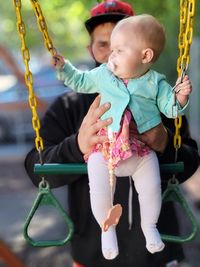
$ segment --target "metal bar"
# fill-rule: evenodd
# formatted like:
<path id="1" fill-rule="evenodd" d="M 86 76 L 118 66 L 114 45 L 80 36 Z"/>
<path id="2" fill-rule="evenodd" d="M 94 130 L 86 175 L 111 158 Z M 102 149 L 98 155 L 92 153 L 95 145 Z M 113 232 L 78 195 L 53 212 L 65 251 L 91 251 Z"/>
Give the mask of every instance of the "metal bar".
<path id="1" fill-rule="evenodd" d="M 40 164 L 35 164 L 34 169 L 34 173 L 39 174 L 46 174 L 50 175 L 59 174 L 87 174 L 87 165 L 83 163 L 69 163 L 65 164 L 53 163 L 47 163 L 42 165 Z M 174 163 L 162 164 L 160 166 L 160 171 L 163 173 L 176 173 L 183 172 L 184 168 L 184 166 L 183 162 L 178 162 Z"/>

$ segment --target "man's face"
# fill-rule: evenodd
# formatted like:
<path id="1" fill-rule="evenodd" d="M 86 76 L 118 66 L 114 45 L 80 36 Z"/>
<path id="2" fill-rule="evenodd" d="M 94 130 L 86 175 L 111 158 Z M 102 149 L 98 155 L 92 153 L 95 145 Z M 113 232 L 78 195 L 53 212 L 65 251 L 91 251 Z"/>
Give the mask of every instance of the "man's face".
<path id="1" fill-rule="evenodd" d="M 96 61 L 99 63 L 106 63 L 110 54 L 110 37 L 113 29 L 115 25 L 115 23 L 107 22 L 97 26 L 94 30 L 91 35 L 91 44 L 89 48 L 91 54 L 95 60 Z"/>

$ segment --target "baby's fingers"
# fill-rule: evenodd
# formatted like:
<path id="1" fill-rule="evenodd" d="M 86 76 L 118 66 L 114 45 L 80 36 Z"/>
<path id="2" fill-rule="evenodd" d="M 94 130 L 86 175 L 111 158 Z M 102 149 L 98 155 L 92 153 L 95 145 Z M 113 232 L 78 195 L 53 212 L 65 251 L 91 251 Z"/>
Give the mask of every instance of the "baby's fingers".
<path id="1" fill-rule="evenodd" d="M 57 63 L 57 61 L 55 56 L 53 56 L 51 60 L 52 67 L 53 65 L 55 67 Z"/>
<path id="2" fill-rule="evenodd" d="M 178 92 L 182 95 L 188 95 L 193 91 L 191 89 L 187 88 L 188 89 L 183 89 Z"/>

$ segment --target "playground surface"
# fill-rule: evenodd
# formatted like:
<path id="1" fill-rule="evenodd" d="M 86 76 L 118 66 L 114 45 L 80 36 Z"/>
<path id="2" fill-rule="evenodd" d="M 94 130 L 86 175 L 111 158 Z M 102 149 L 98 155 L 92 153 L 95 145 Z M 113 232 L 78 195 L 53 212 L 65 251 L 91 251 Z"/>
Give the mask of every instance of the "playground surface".
<path id="1" fill-rule="evenodd" d="M 25 153 L 28 148 L 14 149 L 4 147 L 0 154 L 0 239 L 4 241 L 21 260 L 24 263 L 25 267 L 53 267 L 57 266 L 62 267 L 71 267 L 71 260 L 68 246 L 43 248 L 35 248 L 28 244 L 24 239 L 22 231 L 24 223 L 37 194 L 37 188 L 35 188 L 27 176 L 23 166 L 23 162 Z M 31 230 L 36 237 L 46 237 L 52 234 L 61 239 L 63 239 L 64 230 L 63 229 L 63 223 L 58 214 L 54 214 L 54 217 L 49 216 L 48 210 L 43 210 L 42 213 L 37 214 L 37 218 L 33 223 Z M 183 188 L 186 198 L 191 206 L 194 213 L 200 225 L 200 168 L 197 173 L 187 182 L 184 184 Z M 200 235 L 199 233 L 194 241 L 184 245 L 186 255 L 189 265 L 185 265 L 182 267 L 199 267 L 200 257 Z M 67 209 L 67 187 L 63 187 L 53 190 L 53 192 L 64 208 Z M 188 233 L 190 230 L 190 225 L 185 220 L 184 216 L 180 211 L 179 216 L 183 233 Z"/>
<path id="2" fill-rule="evenodd" d="M 12 147 L 1 149 L 0 156 L 0 240 L 3 240 L 9 247 L 19 258 L 23 262 L 25 267 L 53 267 L 57 266 L 62 267 L 71 267 L 71 260 L 68 246 L 43 248 L 39 248 L 33 247 L 26 242 L 23 236 L 23 225 L 37 195 L 38 190 L 31 182 L 25 172 L 23 165 L 24 154 L 27 149 L 24 147 L 20 149 L 16 148 L 11 155 Z M 42 214 L 40 213 L 36 215 L 36 219 L 30 229 L 34 236 L 39 239 L 40 237 L 47 238 L 49 235 L 59 239 L 63 239 L 63 235 L 65 235 L 63 222 L 59 216 L 60 215 L 53 212 L 53 217 L 48 214 L 52 211 L 42 210 Z M 67 209 L 67 187 L 63 187 L 58 189 L 52 190 L 54 194 L 64 208 Z"/>

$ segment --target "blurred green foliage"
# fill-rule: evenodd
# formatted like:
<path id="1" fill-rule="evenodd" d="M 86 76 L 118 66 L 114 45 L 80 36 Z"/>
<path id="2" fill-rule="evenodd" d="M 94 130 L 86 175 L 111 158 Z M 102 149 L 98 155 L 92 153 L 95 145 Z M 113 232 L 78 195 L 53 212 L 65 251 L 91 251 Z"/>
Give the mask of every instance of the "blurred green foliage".
<path id="1" fill-rule="evenodd" d="M 84 22 L 89 16 L 89 9 L 98 2 L 89 0 L 40 0 L 39 2 L 43 11 L 48 27 L 50 35 L 56 48 L 68 58 L 76 60 L 87 57 L 86 48 L 89 40 L 88 35 L 84 27 Z M 156 68 L 160 71 L 166 74 L 170 81 L 173 82 L 176 80 L 176 61 L 179 52 L 177 48 L 177 38 L 179 30 L 179 0 L 147 0 L 135 0 L 133 1 L 129 0 L 128 2 L 132 4 L 137 14 L 148 13 L 153 15 L 159 19 L 165 26 L 167 35 L 167 42 L 166 49 L 156 65 Z M 20 42 L 16 30 L 16 19 L 14 9 L 13 1 L 1 1 L 0 16 L 0 22 L 1 42 L 10 49 L 20 49 Z M 26 38 L 28 45 L 33 51 L 44 51 L 41 34 L 38 29 L 31 3 L 27 0 L 22 0 L 23 17 L 26 24 L 27 37 Z M 200 1 L 196 0 L 196 11 L 194 35 L 200 35 L 200 28 L 198 24 L 200 17 Z"/>

